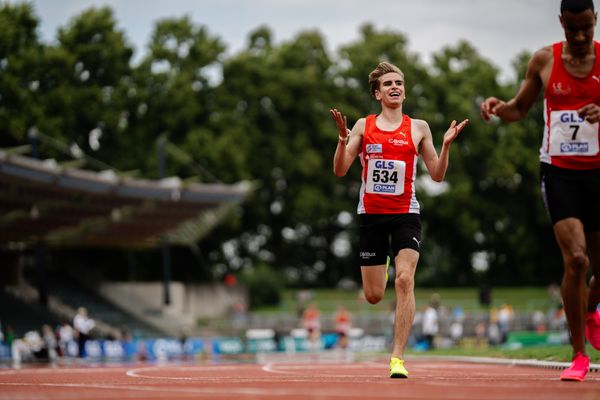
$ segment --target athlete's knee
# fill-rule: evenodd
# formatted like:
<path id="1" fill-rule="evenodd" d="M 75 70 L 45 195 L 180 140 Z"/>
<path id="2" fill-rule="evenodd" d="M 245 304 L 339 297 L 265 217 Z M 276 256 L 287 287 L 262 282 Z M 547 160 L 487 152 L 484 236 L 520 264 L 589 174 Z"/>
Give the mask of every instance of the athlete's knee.
<path id="1" fill-rule="evenodd" d="M 566 261 L 565 265 L 567 273 L 577 275 L 586 274 L 589 266 L 589 258 L 587 254 L 584 249 L 579 249 L 574 251 L 565 257 Z"/>
<path id="2" fill-rule="evenodd" d="M 405 272 L 401 272 L 396 275 L 395 282 L 395 288 L 396 290 L 407 291 L 412 290 L 414 287 L 414 277 L 412 274 Z"/>
<path id="3" fill-rule="evenodd" d="M 380 302 L 383 298 L 384 297 L 384 293 L 380 291 L 374 290 L 363 289 L 365 298 L 370 304 L 376 304 Z"/>

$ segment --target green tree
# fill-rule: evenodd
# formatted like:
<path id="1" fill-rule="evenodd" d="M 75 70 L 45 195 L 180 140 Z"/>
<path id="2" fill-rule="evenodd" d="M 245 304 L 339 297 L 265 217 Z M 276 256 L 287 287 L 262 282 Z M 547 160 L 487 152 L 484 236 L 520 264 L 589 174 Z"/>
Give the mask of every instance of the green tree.
<path id="1" fill-rule="evenodd" d="M 131 47 L 126 41 L 124 32 L 117 29 L 115 20 L 110 7 L 96 9 L 92 8 L 74 17 L 67 25 L 58 29 L 56 45 L 45 46 L 41 62 L 37 71 L 39 83 L 39 89 L 36 94 L 35 106 L 38 110 L 34 124 L 43 134 L 82 152 L 92 154 L 108 163 L 112 163 L 115 153 L 112 148 L 118 137 L 127 133 L 127 111 L 124 104 L 127 99 L 125 84 L 131 74 L 130 62 L 133 51 Z M 78 156 L 78 151 L 72 151 L 72 156 Z M 55 150 L 48 149 L 50 155 Z"/>
<path id="2" fill-rule="evenodd" d="M 479 117 L 479 102 L 492 93 L 508 99 L 514 94 L 523 75 L 529 54 L 516 55 L 514 66 L 517 77 L 510 83 L 499 83 L 498 70 L 465 41 L 436 52 L 429 67 L 409 47 L 409 38 L 400 32 L 363 25 L 356 40 L 329 54 L 320 31 L 307 30 L 277 45 L 268 26 L 262 26 L 249 33 L 247 47 L 229 56 L 221 39 L 186 17 L 165 19 L 156 23 L 145 56 L 134 66 L 133 51 L 110 8 L 89 8 L 59 29 L 54 44 L 40 44 L 36 31 L 39 21 L 29 4 L 1 3 L 0 8 L 0 146 L 28 143 L 27 133 L 36 129 L 46 136 L 67 144 L 66 152 L 76 147 L 121 170 L 135 170 L 143 177 L 158 178 L 157 142 L 165 143 L 167 174 L 207 182 L 231 183 L 251 179 L 257 187 L 251 198 L 198 245 L 177 253 L 177 262 L 201 266 L 184 276 L 201 279 L 219 278 L 228 272 L 252 273 L 253 266 L 269 265 L 280 271 L 288 284 L 332 286 L 345 276 L 360 280 L 355 210 L 360 182 L 360 166 L 354 165 L 344 179 L 335 178 L 331 169 L 337 134 L 328 110 L 335 107 L 347 115 L 351 127 L 359 117 L 378 111 L 378 105 L 369 92 L 367 76 L 380 60 L 390 60 L 405 72 L 407 93 L 404 111 L 412 117 L 428 120 L 438 149 L 450 120 L 468 117 L 471 121 L 453 146 L 446 184 L 434 184 L 420 164 L 416 192 L 422 206 L 424 245 L 417 277 L 418 283 L 428 285 L 546 283 L 559 279 L 561 271 L 558 254 L 540 198 L 537 153 L 542 129 L 541 102 L 536 105 L 527 119 L 516 124 L 484 123 Z M 484 258 L 490 268 L 481 274 L 473 270 L 473 260 Z M 58 150 L 45 145 L 44 157 L 62 156 Z"/>
<path id="3" fill-rule="evenodd" d="M 131 130 L 134 140 L 131 144 L 143 142 L 143 148 L 138 149 L 139 156 L 144 160 L 147 171 L 156 171 L 156 141 L 161 135 L 165 135 L 171 143 L 180 146 L 195 158 L 202 157 L 195 150 L 195 146 L 207 147 L 203 135 L 210 131 L 211 117 L 216 115 L 213 103 L 215 83 L 211 82 L 211 73 L 217 80 L 220 73 L 219 59 L 225 50 L 225 46 L 219 38 L 210 35 L 204 26 L 195 26 L 188 17 L 160 20 L 152 33 L 147 55 L 134 72 L 134 83 L 135 91 L 131 97 L 136 98 L 137 109 L 132 112 L 132 125 Z M 171 157 L 168 164 L 168 173 L 186 176 L 199 174 L 190 163 Z"/>
<path id="4" fill-rule="evenodd" d="M 313 266 L 322 272 L 331 255 L 327 246 L 332 239 L 322 227 L 330 225 L 332 204 L 324 194 L 331 185 L 332 177 L 329 173 L 331 144 L 327 116 L 328 108 L 333 98 L 328 70 L 332 65 L 320 34 L 312 31 L 302 32 L 290 41 L 277 47 L 271 45 L 271 32 L 262 26 L 251 33 L 248 48 L 224 63 L 222 83 L 217 94 L 220 128 L 215 128 L 211 145 L 211 164 L 216 171 L 242 172 L 236 175 L 257 180 L 259 185 L 254 197 L 248 201 L 244 211 L 241 229 L 247 233 L 246 244 L 241 236 L 240 255 L 249 265 L 253 259 L 264 259 L 283 269 L 299 271 L 307 279 L 313 281 L 317 279 Z M 260 247 L 246 246 L 257 241 L 262 243 Z"/>
<path id="5" fill-rule="evenodd" d="M 16 4 L 1 2 L 0 7 L 0 146 L 23 144 L 27 139 L 27 132 L 34 123 L 38 112 L 35 102 L 35 94 L 39 90 L 41 82 L 38 75 L 41 61 L 40 53 L 43 53 L 44 46 L 39 43 L 36 31 L 40 21 L 35 15 L 31 5 L 27 3 Z"/>
<path id="6" fill-rule="evenodd" d="M 425 104 L 424 112 L 431 124 L 435 140 L 441 140 L 441 134 L 450 119 L 470 118 L 470 125 L 452 148 L 451 163 L 446 179 L 450 189 L 438 196 L 421 196 L 424 206 L 424 229 L 433 251 L 424 251 L 424 265 L 428 269 L 421 274 L 431 284 L 455 284 L 484 282 L 498 284 L 513 284 L 517 282 L 545 283 L 546 276 L 540 270 L 541 265 L 551 268 L 555 254 L 547 249 L 552 248 L 539 191 L 537 151 L 542 130 L 540 104 L 533 110 L 530 118 L 522 123 L 508 126 L 484 123 L 479 116 L 478 106 L 483 97 L 496 92 L 508 99 L 516 92 L 518 83 L 523 75 L 528 55 L 521 55 L 514 63 L 517 81 L 503 86 L 497 82 L 498 71 L 486 61 L 467 43 L 463 42 L 454 47 L 447 48 L 435 56 L 431 93 L 434 100 Z M 486 255 L 489 271 L 481 273 L 473 271 L 473 256 L 478 253 Z"/>

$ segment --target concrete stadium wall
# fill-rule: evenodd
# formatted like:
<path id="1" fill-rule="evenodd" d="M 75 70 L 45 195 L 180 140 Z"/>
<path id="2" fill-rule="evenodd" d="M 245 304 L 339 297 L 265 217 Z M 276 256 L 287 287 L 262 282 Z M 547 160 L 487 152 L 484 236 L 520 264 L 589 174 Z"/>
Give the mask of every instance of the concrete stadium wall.
<path id="1" fill-rule="evenodd" d="M 220 284 L 186 284 L 179 282 L 171 282 L 170 287 L 170 298 L 171 302 L 168 306 L 162 303 L 164 295 L 162 282 L 105 282 L 100 285 L 98 291 L 103 297 L 148 323 L 163 328 L 170 325 L 172 334 L 178 335 L 185 331 L 194 333 L 199 318 L 226 318 L 231 312 L 234 305 L 239 303 L 246 307 L 248 303 L 248 296 L 246 288 L 240 285 L 228 286 Z"/>

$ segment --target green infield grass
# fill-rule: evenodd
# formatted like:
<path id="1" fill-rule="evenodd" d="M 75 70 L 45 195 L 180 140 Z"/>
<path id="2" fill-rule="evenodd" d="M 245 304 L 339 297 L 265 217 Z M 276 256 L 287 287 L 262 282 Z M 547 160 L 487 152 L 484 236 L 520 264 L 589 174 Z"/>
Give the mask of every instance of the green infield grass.
<path id="1" fill-rule="evenodd" d="M 509 349 L 501 347 L 460 347 L 445 349 L 435 349 L 424 352 L 407 351 L 407 354 L 412 355 L 443 356 L 493 357 L 495 358 L 518 359 L 533 359 L 537 360 L 566 362 L 571 361 L 572 355 L 572 348 L 567 345 L 553 345 L 551 346 L 530 346 L 517 349 Z M 600 352 L 595 350 L 591 346 L 587 346 L 587 352 L 592 363 L 600 363 Z"/>

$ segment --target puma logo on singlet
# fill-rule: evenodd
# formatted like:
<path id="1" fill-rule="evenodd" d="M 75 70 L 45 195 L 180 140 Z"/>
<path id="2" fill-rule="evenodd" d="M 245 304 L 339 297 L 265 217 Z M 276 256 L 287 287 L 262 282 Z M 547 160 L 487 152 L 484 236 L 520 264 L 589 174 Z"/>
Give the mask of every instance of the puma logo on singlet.
<path id="1" fill-rule="evenodd" d="M 406 132 L 398 132 L 399 135 L 403 135 L 401 136 L 405 138 L 404 139 L 394 138 L 389 138 L 388 141 L 391 144 L 395 146 L 400 146 L 407 145 L 410 143 L 406 140 L 407 134 Z"/>
<path id="2" fill-rule="evenodd" d="M 418 240 L 414 237 L 412 239 L 416 242 L 418 247 L 420 248 L 420 241 Z"/>
<path id="3" fill-rule="evenodd" d="M 600 82 L 600 76 L 596 75 L 593 75 L 592 78 L 593 79 L 597 81 L 599 84 Z"/>

